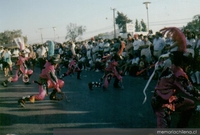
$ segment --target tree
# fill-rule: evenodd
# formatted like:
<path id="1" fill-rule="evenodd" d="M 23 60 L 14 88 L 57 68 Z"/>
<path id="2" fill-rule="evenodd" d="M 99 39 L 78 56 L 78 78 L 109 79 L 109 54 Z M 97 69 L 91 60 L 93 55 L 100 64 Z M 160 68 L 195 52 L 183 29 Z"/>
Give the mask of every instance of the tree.
<path id="1" fill-rule="evenodd" d="M 10 44 L 14 43 L 14 38 L 21 37 L 25 38 L 24 39 L 24 42 L 27 43 L 27 39 L 28 40 L 26 36 L 22 36 L 22 31 L 21 30 L 17 30 L 9 31 L 7 30 L 1 33 L 0 34 L 0 44 Z"/>
<path id="2" fill-rule="evenodd" d="M 67 27 L 67 34 L 65 38 L 66 39 L 70 39 L 68 40 L 76 41 L 76 38 L 81 35 L 83 35 L 83 34 L 86 30 L 85 26 L 77 26 L 77 24 L 70 23 Z"/>
<path id="3" fill-rule="evenodd" d="M 137 19 L 136 18 L 135 27 L 135 32 L 140 32 L 141 30 L 141 25 L 139 24 Z"/>
<path id="4" fill-rule="evenodd" d="M 188 24 L 184 27 L 183 28 L 184 31 L 187 30 L 191 31 L 197 33 L 195 32 L 200 32 L 200 14 L 194 16 L 192 21 L 187 23 Z"/>
<path id="5" fill-rule="evenodd" d="M 128 19 L 127 15 L 122 14 L 124 13 L 117 12 L 116 24 L 118 25 L 119 29 L 122 29 L 122 33 L 126 33 L 126 23 L 130 23 L 133 21 L 129 19 Z"/>
<path id="6" fill-rule="evenodd" d="M 147 27 L 142 18 L 141 23 L 141 28 L 142 26 L 141 31 L 143 32 L 147 32 Z"/>
<path id="7" fill-rule="evenodd" d="M 105 34 L 101 33 L 97 34 L 99 35 L 94 36 L 95 39 L 98 39 L 104 37 Z"/>

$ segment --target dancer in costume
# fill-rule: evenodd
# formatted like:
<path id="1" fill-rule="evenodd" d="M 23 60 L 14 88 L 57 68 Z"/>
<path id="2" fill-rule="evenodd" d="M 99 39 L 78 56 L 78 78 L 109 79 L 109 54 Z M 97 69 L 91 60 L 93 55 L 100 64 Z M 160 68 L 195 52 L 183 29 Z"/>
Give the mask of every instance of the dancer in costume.
<path id="1" fill-rule="evenodd" d="M 160 31 L 164 34 L 168 32 L 173 35 L 172 36 L 175 43 L 178 47 L 176 51 L 170 53 L 170 58 L 172 63 L 173 64 L 169 67 L 164 68 L 159 77 L 158 83 L 157 84 L 155 88 L 154 95 L 152 98 L 152 106 L 157 118 L 157 127 L 160 128 L 170 128 L 171 116 L 174 111 L 179 112 L 180 116 L 180 118 L 177 125 L 178 128 L 184 128 L 188 126 L 188 123 L 191 117 L 195 110 L 195 99 L 199 99 L 200 93 L 191 83 L 186 74 L 183 70 L 182 63 L 184 58 L 183 55 L 186 49 L 186 43 L 185 38 L 182 32 L 177 28 L 173 27 L 168 27 L 170 28 L 165 28 Z M 185 98 L 184 94 L 185 95 L 188 96 L 193 97 L 193 99 Z"/>
<path id="2" fill-rule="evenodd" d="M 120 88 L 124 89 L 124 87 L 122 83 L 122 77 L 119 72 L 118 69 L 118 61 L 120 58 L 120 57 L 116 52 L 114 56 L 107 55 L 109 56 L 105 57 L 106 60 L 108 60 L 108 57 L 111 57 L 110 62 L 108 62 L 108 66 L 105 68 L 105 72 L 103 76 L 100 80 L 103 81 L 103 85 L 102 82 L 89 82 L 88 85 L 90 90 L 93 90 L 93 87 L 103 87 L 104 91 L 107 88 L 112 78 L 115 78 L 114 85 L 115 88 Z"/>
<path id="3" fill-rule="evenodd" d="M 68 68 L 67 72 L 63 73 L 60 77 L 61 79 L 65 77 L 66 76 L 73 74 L 76 72 L 77 72 L 77 79 L 79 79 L 80 81 L 81 77 L 80 79 L 81 73 L 81 67 L 82 67 L 81 63 L 78 63 L 78 59 L 77 56 L 73 56 L 72 60 L 69 62 Z"/>
<path id="4" fill-rule="evenodd" d="M 53 55 L 49 61 L 46 61 L 45 68 L 44 68 L 39 76 L 39 77 L 38 81 L 35 81 L 35 83 L 38 83 L 39 87 L 39 93 L 35 95 L 32 95 L 24 96 L 18 100 L 18 104 L 19 104 L 23 107 L 25 106 L 25 102 L 28 101 L 34 103 L 36 99 L 36 101 L 43 100 L 48 93 L 48 88 L 54 88 L 54 89 L 51 95 L 50 94 L 50 99 L 55 100 L 59 100 L 57 99 L 56 98 L 56 92 L 61 93 L 63 95 L 60 88 L 62 88 L 64 85 L 64 81 L 60 80 L 58 80 L 55 74 L 55 70 L 56 66 L 60 63 L 60 56 L 58 55 Z"/>
<path id="5" fill-rule="evenodd" d="M 17 69 L 14 77 L 10 77 L 6 80 L 2 82 L 2 85 L 5 87 L 7 87 L 7 84 L 10 82 L 14 82 L 18 81 L 18 80 L 22 75 L 22 79 L 25 84 L 30 84 L 29 80 L 33 72 L 32 70 L 29 70 L 26 64 L 26 62 L 28 59 L 29 58 L 25 57 L 25 51 L 22 50 L 20 53 L 20 57 L 19 55 L 18 60 L 16 64 Z"/>

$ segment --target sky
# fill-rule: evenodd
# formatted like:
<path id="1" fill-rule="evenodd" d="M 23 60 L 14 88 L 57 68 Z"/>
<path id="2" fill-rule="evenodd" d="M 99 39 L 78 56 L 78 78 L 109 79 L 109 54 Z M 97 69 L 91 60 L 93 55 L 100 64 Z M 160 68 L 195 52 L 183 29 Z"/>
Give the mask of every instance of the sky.
<path id="1" fill-rule="evenodd" d="M 17 30 L 22 30 L 22 35 L 27 36 L 28 40 L 28 44 L 42 43 L 41 34 L 43 38 L 43 43 L 47 40 L 54 40 L 58 42 L 62 42 L 66 41 L 65 37 L 67 33 L 66 27 L 71 23 L 73 23 L 79 26 L 86 26 L 86 32 L 81 36 L 82 40 L 90 38 L 100 33 L 109 32 L 113 31 L 113 8 L 116 8 L 115 16 L 117 16 L 117 12 L 120 12 L 124 14 L 135 23 L 135 20 L 141 21 L 143 19 L 147 25 L 147 10 L 143 2 L 151 2 L 148 9 L 149 21 L 149 29 L 152 29 L 154 33 L 162 28 L 171 26 L 178 27 L 186 26 L 188 22 L 192 21 L 194 15 L 200 14 L 200 0 L 133 0 L 0 0 L 0 32 Z"/>

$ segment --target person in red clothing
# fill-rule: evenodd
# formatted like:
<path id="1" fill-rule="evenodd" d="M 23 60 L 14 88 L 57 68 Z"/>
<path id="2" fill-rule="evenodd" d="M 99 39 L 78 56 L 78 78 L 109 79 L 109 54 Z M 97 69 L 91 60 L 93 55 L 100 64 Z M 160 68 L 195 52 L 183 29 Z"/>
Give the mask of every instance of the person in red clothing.
<path id="1" fill-rule="evenodd" d="M 92 90 L 93 90 L 93 87 L 103 87 L 104 91 L 107 88 L 112 78 L 115 78 L 114 85 L 112 85 L 116 88 L 119 88 L 124 89 L 124 87 L 122 83 L 122 77 L 119 71 L 118 70 L 118 60 L 120 59 L 118 54 L 116 53 L 115 55 L 111 56 L 109 54 L 108 58 L 109 56 L 111 61 L 107 64 L 109 65 L 105 68 L 105 71 L 103 76 L 100 80 L 102 81 L 100 82 L 93 82 L 93 81 L 88 83 L 89 89 Z M 102 83 L 103 80 L 103 85 Z"/>
<path id="2" fill-rule="evenodd" d="M 23 96 L 23 97 L 18 100 L 18 104 L 19 104 L 23 107 L 25 106 L 25 102 L 28 101 L 32 102 L 33 103 L 34 103 L 36 99 L 36 101 L 43 100 L 48 93 L 48 88 L 54 88 L 54 92 L 53 90 L 54 96 L 56 96 L 55 93 L 56 92 L 61 93 L 61 89 L 64 85 L 64 81 L 58 79 L 55 74 L 55 70 L 56 66 L 60 63 L 60 56 L 58 55 L 53 55 L 50 60 L 46 61 L 45 68 L 44 68 L 39 76 L 39 77 L 38 81 L 34 81 L 39 84 L 39 93 L 34 95 Z M 50 99 L 52 98 L 54 100 L 56 97 L 50 97 Z"/>
<path id="3" fill-rule="evenodd" d="M 7 87 L 7 84 L 10 82 L 14 82 L 18 81 L 18 80 L 21 76 L 23 81 L 26 84 L 30 84 L 29 80 L 31 75 L 33 74 L 33 70 L 28 69 L 27 64 L 26 66 L 26 61 L 30 58 L 26 57 L 25 56 L 26 53 L 23 49 L 20 53 L 20 57 L 19 55 L 18 60 L 16 64 L 17 68 L 16 72 L 14 77 L 10 77 L 6 80 L 2 82 L 2 85 L 5 87 Z"/>
<path id="4" fill-rule="evenodd" d="M 175 111 L 180 113 L 180 117 L 176 127 L 180 128 L 186 128 L 191 117 L 194 112 L 196 107 L 195 104 L 195 99 L 199 100 L 200 95 L 200 91 L 194 87 L 188 78 L 187 74 L 184 71 L 183 62 L 186 62 L 186 58 L 183 54 L 185 53 L 186 48 L 185 39 L 183 35 L 179 29 L 174 27 L 169 27 L 171 28 L 167 28 L 163 29 L 164 33 L 168 32 L 172 32 L 173 33 L 173 37 L 177 43 L 178 47 L 177 51 L 172 52 L 170 53 L 170 57 L 172 64 L 172 65 L 164 68 L 161 73 L 158 80 L 157 84 L 155 88 L 154 94 L 152 98 L 152 106 L 157 118 L 157 127 L 160 128 L 170 128 L 171 116 Z M 187 97 L 192 97 L 190 98 L 185 98 Z"/>
<path id="5" fill-rule="evenodd" d="M 76 72 L 77 72 L 77 79 L 80 80 L 81 78 L 80 79 L 81 73 L 81 67 L 82 67 L 81 63 L 78 63 L 78 57 L 76 56 L 72 56 L 72 58 L 68 66 L 68 68 L 67 72 L 64 73 L 60 75 L 60 79 L 62 79 L 66 76 L 73 74 Z"/>
<path id="6" fill-rule="evenodd" d="M 180 113 L 180 117 L 179 121 L 177 125 L 178 128 L 186 128 L 191 117 L 195 110 L 195 99 L 198 99 L 200 95 L 200 91 L 194 87 L 188 78 L 187 74 L 184 72 L 181 66 L 181 60 L 182 54 L 179 52 L 172 52 L 170 55 L 172 63 L 171 67 L 166 67 L 168 68 L 164 69 L 160 76 L 157 84 L 155 88 L 154 95 L 152 98 L 152 103 L 153 109 L 157 117 L 157 127 L 160 128 L 169 128 L 170 126 L 171 118 L 171 114 L 176 111 Z M 193 100 L 188 98 L 184 97 L 187 96 L 193 97 Z M 181 96 L 184 95 L 186 96 Z"/>

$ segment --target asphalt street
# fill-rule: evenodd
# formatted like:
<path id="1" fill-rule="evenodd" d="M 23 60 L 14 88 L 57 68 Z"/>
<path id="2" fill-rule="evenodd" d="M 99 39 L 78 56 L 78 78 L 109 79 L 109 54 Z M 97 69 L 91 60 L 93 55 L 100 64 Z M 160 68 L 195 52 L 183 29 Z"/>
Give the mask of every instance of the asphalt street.
<path id="1" fill-rule="evenodd" d="M 93 81 L 98 81 L 103 74 L 102 72 L 88 71 L 83 70 L 81 74 L 81 80 L 76 79 L 76 74 L 64 78 L 65 84 L 62 90 L 67 96 L 69 101 L 65 99 L 61 101 L 50 101 L 48 95 L 44 100 L 33 103 L 27 102 L 24 108 L 20 107 L 16 101 L 21 97 L 27 95 L 38 94 L 38 88 L 37 84 L 25 85 L 20 77 L 18 82 L 8 84 L 8 87 L 0 86 L 0 135 L 6 135 L 10 134 L 17 135 L 53 135 L 54 130 L 62 128 L 62 129 L 75 128 L 87 128 L 91 129 L 100 128 L 120 128 L 124 129 L 131 128 L 156 128 L 156 118 L 150 104 L 151 96 L 157 81 L 153 80 L 147 90 L 147 103 L 142 104 L 144 98 L 143 89 L 147 81 L 141 77 L 125 76 L 123 78 L 124 90 L 113 88 L 113 79 L 111 82 L 107 90 L 105 92 L 100 88 L 95 88 L 91 92 L 88 87 L 88 82 Z M 196 115 L 192 117 L 190 127 L 195 128 L 199 127 L 200 123 L 199 114 L 197 119 Z M 36 67 L 35 73 L 31 76 L 31 80 L 37 80 L 39 75 L 39 71 Z M 4 76 L 3 71 L 0 71 L 0 80 L 1 82 L 6 79 Z M 176 119 L 177 117 L 175 113 L 171 127 L 175 127 Z M 66 71 L 68 69 L 62 69 L 62 72 Z"/>

